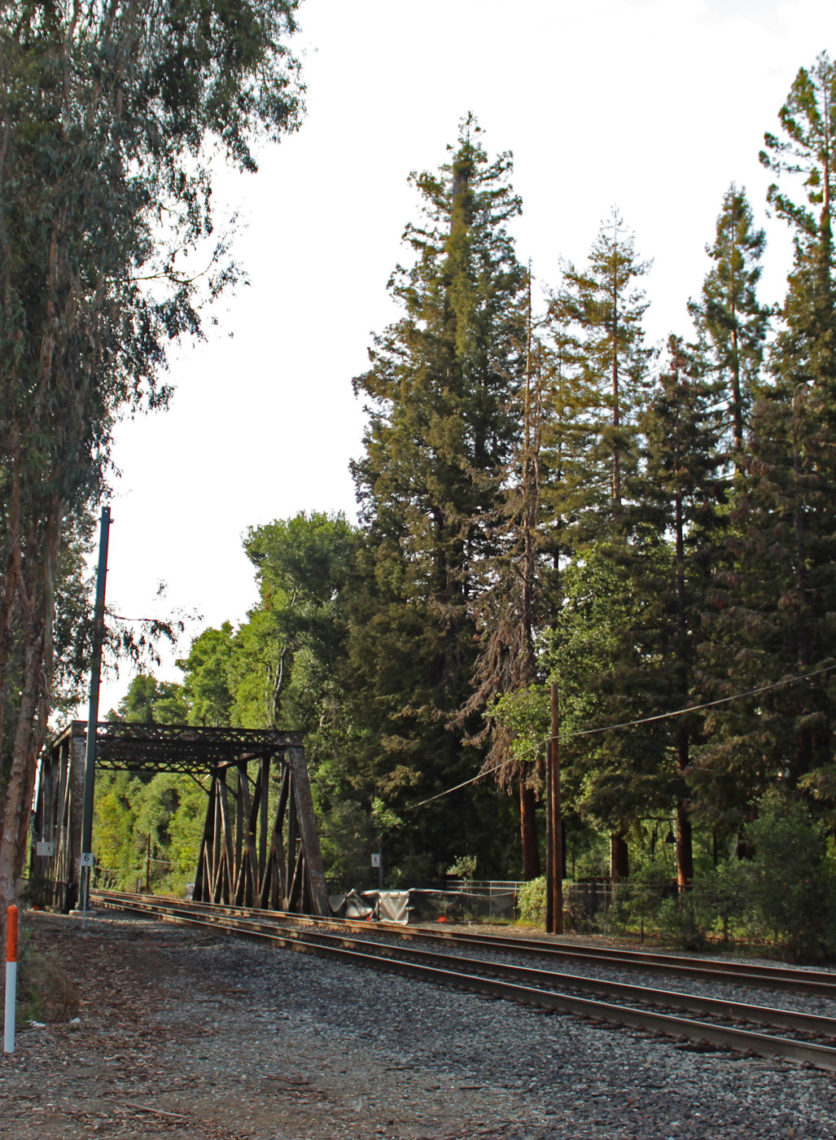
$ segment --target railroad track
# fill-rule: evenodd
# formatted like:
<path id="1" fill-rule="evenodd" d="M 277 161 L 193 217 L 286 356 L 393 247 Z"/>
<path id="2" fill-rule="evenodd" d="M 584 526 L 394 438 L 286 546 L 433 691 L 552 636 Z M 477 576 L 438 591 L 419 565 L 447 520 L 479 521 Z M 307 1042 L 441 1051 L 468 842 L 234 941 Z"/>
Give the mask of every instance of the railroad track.
<path id="1" fill-rule="evenodd" d="M 387 924 L 328 919 L 96 890 L 90 896 L 94 907 L 128 910 L 165 920 L 219 929 L 226 933 L 260 938 L 285 949 L 319 955 L 555 1011 L 561 1011 L 740 1052 L 777 1057 L 836 1072 L 836 1018 L 646 985 L 636 985 L 571 973 L 555 966 L 571 958 L 604 965 L 756 987 L 786 989 L 827 998 L 836 998 L 836 974 L 820 971 L 700 960 L 671 955 L 553 943 L 538 939 L 507 938 Z M 539 959 L 537 966 L 468 956 L 458 951 L 468 948 Z M 434 942 L 445 943 L 441 951 L 425 948 Z M 424 948 L 412 944 L 422 940 Z"/>

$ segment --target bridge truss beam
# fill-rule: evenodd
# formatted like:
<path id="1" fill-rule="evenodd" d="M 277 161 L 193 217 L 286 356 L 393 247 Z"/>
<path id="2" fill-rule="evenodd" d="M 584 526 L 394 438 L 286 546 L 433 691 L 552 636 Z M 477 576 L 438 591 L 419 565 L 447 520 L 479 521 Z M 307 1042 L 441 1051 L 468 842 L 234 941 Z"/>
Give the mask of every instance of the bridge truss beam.
<path id="1" fill-rule="evenodd" d="M 318 837 L 301 734 L 266 730 L 221 729 L 176 725 L 99 723 L 97 727 L 98 768 L 146 773 L 166 771 L 210 778 L 206 819 L 195 880 L 194 897 L 202 901 L 322 914 L 329 913 Z M 76 720 L 55 740 L 42 759 L 38 793 L 33 821 L 30 887 L 34 902 L 68 911 L 78 897 L 86 724 Z"/>

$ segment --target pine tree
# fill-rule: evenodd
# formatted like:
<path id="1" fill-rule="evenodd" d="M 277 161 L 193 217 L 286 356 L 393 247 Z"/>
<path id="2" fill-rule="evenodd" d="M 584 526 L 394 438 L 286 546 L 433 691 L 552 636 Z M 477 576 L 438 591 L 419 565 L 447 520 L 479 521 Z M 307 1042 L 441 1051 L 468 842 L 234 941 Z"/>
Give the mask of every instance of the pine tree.
<path id="1" fill-rule="evenodd" d="M 405 235 L 415 259 L 411 266 L 397 269 L 390 288 L 404 315 L 374 342 L 370 370 L 355 381 L 355 390 L 364 396 L 369 417 L 363 458 L 353 466 L 376 591 L 354 623 L 351 650 L 365 693 L 358 716 L 365 719 L 375 781 L 395 805 L 436 792 L 480 770 L 481 750 L 464 742 L 473 726 L 452 727 L 470 692 L 476 649 L 474 606 L 479 590 L 479 566 L 496 550 L 496 520 L 503 501 L 503 480 L 520 431 L 520 400 L 525 362 L 526 274 L 516 259 L 507 226 L 521 208 L 510 186 L 511 158 L 506 153 L 489 162 L 471 115 L 463 123 L 451 160 L 436 174 L 412 175 L 423 200 L 423 222 L 408 227 Z M 450 833 L 451 814 L 458 806 L 455 797 L 415 818 L 413 835 L 427 857 L 461 854 L 462 835 Z"/>
<path id="2" fill-rule="evenodd" d="M 704 380 L 699 362 L 678 337 L 669 338 L 669 360 L 642 419 L 646 456 L 635 492 L 634 524 L 638 556 L 635 561 L 634 596 L 647 598 L 644 621 L 637 633 L 645 664 L 640 686 L 648 695 L 648 707 L 665 713 L 699 703 L 697 650 L 702 638 L 702 621 L 724 527 L 727 486 L 721 476 L 720 415 L 717 405 L 718 383 Z M 701 724 L 698 717 L 681 715 L 661 725 L 667 748 L 674 757 L 673 794 L 675 799 L 677 872 L 680 889 L 693 879 L 691 803 L 693 797 L 691 774 L 694 742 L 700 740 Z M 669 766 L 660 762 L 660 780 L 670 782 Z"/>
<path id="3" fill-rule="evenodd" d="M 600 533 L 601 514 L 614 524 L 621 516 L 624 483 L 637 459 L 636 419 L 648 382 L 648 368 L 652 353 L 644 344 L 643 316 L 649 304 L 638 283 L 650 265 L 637 259 L 633 235 L 626 227 L 618 211 L 613 209 L 592 246 L 586 271 L 580 272 L 570 265 L 565 270 L 564 279 L 553 308 L 579 338 L 580 349 L 578 382 L 585 394 L 590 413 L 589 432 L 597 441 L 589 456 L 588 487 L 597 491 L 597 502 L 592 503 L 598 513 L 595 529 Z"/>
<path id="4" fill-rule="evenodd" d="M 700 719 L 664 715 L 694 702 L 697 685 L 696 654 L 701 637 L 702 615 L 721 529 L 725 491 L 719 472 L 717 385 L 704 382 L 698 361 L 676 337 L 669 338 L 667 366 L 662 370 L 636 423 L 641 443 L 640 462 L 623 484 L 624 508 L 619 535 L 580 547 L 563 575 L 565 596 L 551 641 L 550 662 L 560 685 L 563 710 L 566 798 L 573 811 L 594 824 L 610 827 L 613 877 L 619 879 L 629 874 L 626 841 L 647 817 L 675 811 L 678 877 L 683 889 L 693 877 L 691 806 L 692 744 L 699 734 Z"/>
<path id="5" fill-rule="evenodd" d="M 519 793 L 522 878 L 531 879 L 540 875 L 540 857 L 535 803 L 542 784 L 542 758 L 529 762 L 515 756 L 513 730 L 493 713 L 498 700 L 525 690 L 539 678 L 534 638 L 543 625 L 548 571 L 545 567 L 541 466 L 546 367 L 544 347 L 536 335 L 532 310 L 532 282 L 529 270 L 525 364 L 522 399 L 522 428 L 507 471 L 506 488 L 496 521 L 496 551 L 484 560 L 475 612 L 480 651 L 474 666 L 474 690 L 459 713 L 458 722 L 464 724 L 474 714 L 485 714 L 473 742 L 488 742 L 483 769 L 494 774 L 498 787 Z"/>
<path id="6" fill-rule="evenodd" d="M 734 563 L 720 580 L 722 609 L 714 616 L 712 667 L 719 692 L 747 689 L 808 676 L 711 716 L 714 739 L 702 766 L 711 779 L 716 803 L 733 821 L 746 813 L 749 803 L 778 780 L 834 803 L 836 776 L 832 760 L 833 688 L 825 672 L 832 664 L 836 595 L 832 570 L 836 556 L 836 302 L 832 240 L 833 156 L 836 139 L 836 71 L 823 53 L 811 70 L 801 69 L 779 114 L 781 135 L 768 134 L 761 160 L 790 188 L 802 177 L 802 197 L 774 183 L 769 190 L 769 203 L 794 229 L 794 258 L 779 328 L 769 359 L 771 384 L 762 388 L 754 409 L 751 436 L 735 510 Z"/>
<path id="7" fill-rule="evenodd" d="M 789 660 L 802 673 L 831 664 L 836 600 L 832 571 L 836 554 L 836 293 L 834 286 L 833 212 L 836 181 L 836 69 L 824 52 L 810 71 L 801 68 L 780 114 L 783 137 L 766 136 L 765 165 L 780 175 L 804 175 L 805 201 L 795 201 L 773 184 L 768 195 L 777 212 L 795 229 L 795 256 L 772 361 L 776 389 L 764 402 L 758 439 L 753 448 L 760 483 L 752 496 L 756 521 L 765 506 L 771 522 L 784 528 L 781 612 L 790 619 L 784 645 L 792 650 Z M 795 747 L 787 758 L 791 779 L 832 781 L 832 702 L 825 684 L 815 680 L 793 695 Z"/>
<path id="8" fill-rule="evenodd" d="M 824 52 L 810 71 L 801 68 L 779 116 L 783 130 L 782 138 L 767 133 L 760 161 L 778 175 L 803 176 L 804 201 L 794 200 L 774 182 L 767 196 L 778 214 L 793 227 L 795 257 L 782 314 L 783 324 L 778 340 L 774 369 L 786 387 L 802 384 L 828 389 L 836 376 L 836 317 L 834 313 L 834 282 L 833 217 L 836 170 L 833 157 L 836 150 L 836 69 Z"/>
<path id="9" fill-rule="evenodd" d="M 705 249 L 714 264 L 704 280 L 701 299 L 689 305 L 707 366 L 724 385 L 730 420 L 732 451 L 739 457 L 744 445 L 744 432 L 749 419 L 755 389 L 758 383 L 769 314 L 758 302 L 756 290 L 761 271 L 760 262 L 765 246 L 765 232 L 753 228 L 752 212 L 744 192 L 732 184 L 724 196 L 721 212 L 717 220 L 715 241 Z"/>
<path id="10" fill-rule="evenodd" d="M 598 566 L 608 589 L 620 590 L 627 534 L 626 487 L 636 471 L 640 450 L 639 413 L 649 385 L 649 366 L 653 353 L 645 346 L 643 320 L 648 304 L 638 282 L 650 265 L 637 257 L 634 238 L 614 208 L 591 247 L 588 265 L 584 272 L 568 266 L 551 308 L 567 347 L 574 340 L 578 346 L 571 353 L 573 421 L 584 429 L 587 442 L 581 462 L 582 494 L 573 494 L 572 512 L 576 526 L 573 555 L 586 567 Z M 583 577 L 572 573 L 567 578 L 566 600 L 556 636 L 571 644 L 584 644 L 590 653 L 589 669 L 617 670 L 617 626 L 609 627 L 606 609 L 595 604 L 596 619 L 604 622 L 603 640 L 587 640 L 583 632 L 568 628 L 572 621 L 584 621 L 589 602 Z M 615 822 L 611 840 L 613 874 L 618 878 L 626 877 L 629 867 L 625 833 L 628 810 L 626 803 L 610 813 Z M 587 753 L 585 763 L 620 768 L 621 743 L 603 742 Z M 555 660 L 564 662 L 559 679 L 561 694 L 572 694 L 574 683 L 563 675 L 569 666 L 558 647 Z M 622 645 L 625 669 L 634 650 L 624 641 Z M 605 705 L 596 703 L 603 720 L 624 718 L 608 716 Z M 576 587 L 580 591 L 576 608 L 570 596 Z"/>

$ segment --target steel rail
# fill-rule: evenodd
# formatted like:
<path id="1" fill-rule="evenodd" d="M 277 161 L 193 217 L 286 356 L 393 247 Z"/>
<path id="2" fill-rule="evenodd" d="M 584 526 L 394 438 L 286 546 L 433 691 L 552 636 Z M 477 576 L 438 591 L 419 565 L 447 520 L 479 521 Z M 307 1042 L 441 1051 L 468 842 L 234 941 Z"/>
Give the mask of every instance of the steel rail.
<path id="1" fill-rule="evenodd" d="M 374 922 L 374 929 L 407 941 L 430 940 L 520 954 L 544 956 L 553 960 L 589 961 L 602 966 L 614 966 L 680 977 L 775 989 L 836 999 L 836 972 L 779 965 L 733 962 L 648 951 L 604 947 L 581 943 L 558 943 L 537 938 L 447 931 L 421 925 L 409 926 L 386 922 Z M 210 912 L 246 916 L 264 915 L 272 922 L 284 922 L 303 927 L 347 930 L 360 934 L 369 932 L 369 923 L 365 921 L 308 915 L 207 903 L 191 903 Z M 145 897 L 156 900 L 158 896 L 135 896 L 125 892 L 99 892 L 96 897 Z"/>
<path id="2" fill-rule="evenodd" d="M 836 1047 L 815 1042 L 793 1040 L 749 1029 L 706 1022 L 649 1009 L 595 1000 L 542 987 L 560 984 L 606 994 L 709 1015 L 717 1013 L 751 1022 L 760 1020 L 768 1026 L 820 1033 L 836 1040 L 836 1019 L 667 991 L 655 990 L 535 969 L 455 956 L 446 957 L 413 948 L 404 950 L 389 945 L 329 934 L 276 929 L 276 924 L 261 916 L 234 917 L 224 913 L 224 908 L 209 911 L 202 905 L 133 896 L 105 897 L 98 892 L 97 905 L 135 911 L 170 921 L 207 927 L 228 933 L 265 939 L 280 947 L 378 968 L 547 1009 L 555 1009 L 677 1037 L 686 1037 L 739 1051 L 775 1056 L 836 1072 Z M 448 968 L 454 961 L 457 969 Z"/>
<path id="3" fill-rule="evenodd" d="M 778 988 L 797 989 L 801 992 L 836 995 L 836 971 L 745 962 L 735 962 L 668 954 L 659 952 L 596 946 L 581 943 L 555 946 L 545 940 L 523 938 L 522 942 L 532 952 L 583 960 L 594 959 L 633 968 L 675 973 L 696 971 L 734 982 L 740 980 L 748 984 L 756 984 L 759 979 Z M 493 936 L 480 934 L 464 936 L 476 943 L 488 943 Z M 454 932 L 431 932 L 441 939 L 458 937 Z M 510 948 L 517 942 L 516 937 L 501 940 Z"/>
<path id="4" fill-rule="evenodd" d="M 460 968 L 491 974 L 505 980 L 512 979 L 542 986 L 565 985 L 588 992 L 599 993 L 695 1013 L 721 1015 L 743 1022 L 767 1024 L 772 1028 L 788 1028 L 810 1035 L 821 1035 L 836 1041 L 836 1018 L 729 1000 L 629 984 L 519 965 L 471 958 L 460 955 L 446 957 L 432 951 L 398 947 L 385 943 L 312 931 L 305 933 L 285 929 L 281 936 L 295 942 L 311 941 L 324 945 L 333 945 L 336 938 L 342 947 L 388 957 L 395 953 L 405 955 L 412 960 L 428 964 L 441 960 L 454 961 Z M 275 933 L 277 929 L 268 912 L 245 912 L 235 918 L 236 928 L 249 933 Z M 165 909 L 168 914 L 194 914 L 196 909 L 172 904 Z M 223 908 L 223 916 L 228 918 L 227 908 Z"/>

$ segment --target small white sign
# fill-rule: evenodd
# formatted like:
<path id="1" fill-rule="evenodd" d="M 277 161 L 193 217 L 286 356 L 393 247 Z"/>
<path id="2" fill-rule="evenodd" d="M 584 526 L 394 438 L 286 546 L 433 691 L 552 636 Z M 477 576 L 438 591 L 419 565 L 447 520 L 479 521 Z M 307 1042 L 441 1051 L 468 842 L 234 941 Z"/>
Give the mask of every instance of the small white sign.
<path id="1" fill-rule="evenodd" d="M 92 853 L 88 852 L 82 852 L 80 859 L 81 867 L 87 867 L 92 868 L 94 864 L 94 857 Z"/>
<path id="2" fill-rule="evenodd" d="M 382 858 L 381 853 L 371 853 L 371 868 L 380 868 L 382 865 Z"/>
<path id="3" fill-rule="evenodd" d="M 52 841 L 36 841 L 36 855 L 43 857 L 52 857 L 55 853 L 55 843 Z"/>

